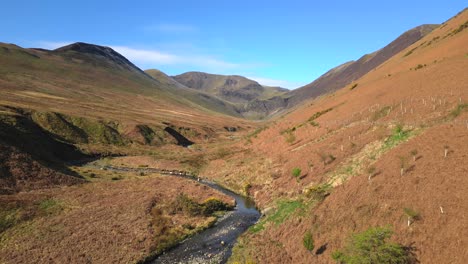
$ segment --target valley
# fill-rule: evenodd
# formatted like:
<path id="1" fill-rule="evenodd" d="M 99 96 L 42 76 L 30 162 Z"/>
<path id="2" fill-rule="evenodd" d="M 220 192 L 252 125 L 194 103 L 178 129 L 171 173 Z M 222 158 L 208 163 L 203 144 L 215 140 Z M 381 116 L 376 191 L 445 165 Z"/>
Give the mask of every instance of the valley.
<path id="1" fill-rule="evenodd" d="M 389 239 L 402 260 L 379 263 L 464 263 L 468 256 L 468 222 L 465 215 L 468 210 L 468 74 L 468 13 L 466 9 L 440 25 L 425 25 L 409 30 L 380 50 L 332 69 L 311 83 L 294 90 L 268 86 L 238 75 L 225 75 L 191 71 L 173 77 L 155 69 L 142 70 L 112 48 L 80 42 L 52 50 L 19 47 L 13 44 L 0 43 L 0 263 L 367 263 L 347 259 L 353 252 L 351 238 L 378 228 L 388 228 Z"/>

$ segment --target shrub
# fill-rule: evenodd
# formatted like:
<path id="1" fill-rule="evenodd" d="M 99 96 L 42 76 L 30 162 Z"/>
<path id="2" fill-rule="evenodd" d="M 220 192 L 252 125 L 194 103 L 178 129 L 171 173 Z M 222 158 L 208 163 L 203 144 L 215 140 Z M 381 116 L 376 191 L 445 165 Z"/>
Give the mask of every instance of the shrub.
<path id="1" fill-rule="evenodd" d="M 420 219 L 420 213 L 411 208 L 404 208 L 403 210 L 408 219 L 408 226 L 409 226 L 415 221 Z"/>
<path id="2" fill-rule="evenodd" d="M 287 132 L 289 133 L 285 133 L 285 139 L 287 143 L 292 144 L 296 139 L 296 137 L 294 133 L 292 132 Z"/>
<path id="3" fill-rule="evenodd" d="M 183 213 L 192 216 L 208 216 L 212 214 L 217 211 L 223 211 L 231 209 L 231 207 L 225 203 L 215 198 L 210 198 L 205 201 L 201 204 L 199 204 L 183 193 L 182 193 L 177 196 L 175 200 L 172 204 L 172 210 L 170 213 L 174 214 L 178 212 L 182 212 Z"/>
<path id="4" fill-rule="evenodd" d="M 300 170 L 302 169 L 295 167 L 297 168 L 293 168 L 292 173 L 293 176 L 297 178 L 298 177 L 300 176 L 302 171 Z"/>
<path id="5" fill-rule="evenodd" d="M 355 88 L 359 85 L 357 83 L 353 84 L 350 88 L 350 90 L 356 89 Z"/>
<path id="6" fill-rule="evenodd" d="M 407 169 L 408 165 L 407 158 L 403 156 L 399 156 L 400 162 L 400 176 L 403 176 L 404 173 Z"/>
<path id="7" fill-rule="evenodd" d="M 311 122 L 323 115 L 333 110 L 333 108 L 329 108 L 315 113 L 308 119 L 308 122 Z"/>
<path id="8" fill-rule="evenodd" d="M 413 156 L 413 161 L 416 161 L 418 153 L 418 150 L 414 149 L 409 153 Z"/>
<path id="9" fill-rule="evenodd" d="M 370 166 L 370 168 L 369 166 L 367 170 L 368 174 L 368 180 L 370 181 L 371 179 L 374 175 L 376 171 L 376 167 L 374 166 Z"/>
<path id="10" fill-rule="evenodd" d="M 315 244 L 314 246 L 314 241 L 312 235 L 310 231 L 307 231 L 304 235 L 303 240 L 303 244 L 306 249 L 311 252 L 314 250 Z"/>
<path id="11" fill-rule="evenodd" d="M 204 201 L 205 202 L 201 205 L 202 207 L 202 214 L 206 216 L 209 215 L 213 214 L 214 212 L 221 211 L 225 211 L 230 209 L 230 207 L 225 203 L 215 198 L 208 198 L 208 199 Z"/>
<path id="12" fill-rule="evenodd" d="M 310 198 L 315 199 L 321 201 L 327 196 L 330 194 L 330 189 L 331 191 L 332 187 L 331 185 L 327 183 L 323 183 L 323 184 L 316 185 L 310 188 L 305 191 L 305 195 Z"/>
<path id="13" fill-rule="evenodd" d="M 344 249 L 336 251 L 332 253 L 332 258 L 339 263 L 353 264 L 374 263 L 384 264 L 397 263 L 410 263 L 410 258 L 404 247 L 398 244 L 386 241 L 392 236 L 393 232 L 389 227 L 373 227 L 361 233 L 352 235 Z"/>
<path id="14" fill-rule="evenodd" d="M 375 112 L 371 118 L 372 121 L 377 121 L 377 120 L 386 116 L 390 113 L 391 109 L 391 107 L 390 106 L 386 106 Z"/>
<path id="15" fill-rule="evenodd" d="M 245 183 L 247 184 L 244 184 L 243 189 L 246 196 L 248 196 L 251 188 L 253 186 L 249 183 Z"/>

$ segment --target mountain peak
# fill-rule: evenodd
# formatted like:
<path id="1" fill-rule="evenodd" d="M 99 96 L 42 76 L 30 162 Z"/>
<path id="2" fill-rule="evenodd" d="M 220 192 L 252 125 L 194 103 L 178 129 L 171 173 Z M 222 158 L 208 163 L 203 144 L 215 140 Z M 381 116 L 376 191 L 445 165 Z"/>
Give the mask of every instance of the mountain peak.
<path id="1" fill-rule="evenodd" d="M 72 44 L 55 49 L 54 52 L 66 53 L 71 51 L 72 52 L 76 52 L 82 54 L 86 54 L 94 56 L 102 57 L 125 68 L 135 71 L 144 72 L 132 63 L 126 58 L 122 55 L 114 50 L 110 47 L 92 44 L 81 42 L 77 42 Z"/>

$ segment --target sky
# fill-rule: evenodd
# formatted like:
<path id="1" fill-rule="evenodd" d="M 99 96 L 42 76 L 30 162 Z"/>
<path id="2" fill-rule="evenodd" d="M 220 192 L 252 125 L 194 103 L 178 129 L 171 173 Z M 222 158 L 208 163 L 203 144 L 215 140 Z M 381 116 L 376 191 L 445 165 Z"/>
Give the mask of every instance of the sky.
<path id="1" fill-rule="evenodd" d="M 246 76 L 264 85 L 279 86 L 293 89 L 311 82 L 332 68 L 351 60 L 357 60 L 363 55 L 380 49 L 406 31 L 421 24 L 442 23 L 468 6 L 464 1 L 455 0 L 443 1 L 422 0 L 404 1 L 339 1 L 333 0 L 323 1 L 227 0 L 113 1 L 55 1 L 15 0 L 2 3 L 0 42 L 13 43 L 25 48 L 36 47 L 52 49 L 78 41 L 112 47 L 142 69 L 158 69 L 170 75 L 175 75 L 190 71 L 200 71 L 218 74 Z"/>

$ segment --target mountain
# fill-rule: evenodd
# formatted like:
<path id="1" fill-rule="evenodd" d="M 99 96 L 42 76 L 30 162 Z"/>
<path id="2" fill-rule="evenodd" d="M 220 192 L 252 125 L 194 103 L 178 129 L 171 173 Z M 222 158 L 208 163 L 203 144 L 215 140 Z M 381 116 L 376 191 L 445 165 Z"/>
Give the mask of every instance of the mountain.
<path id="1" fill-rule="evenodd" d="M 257 99 L 267 99 L 284 94 L 288 90 L 283 88 L 277 87 L 262 86 L 257 82 L 241 76 L 233 75 L 219 75 L 200 72 L 187 72 L 173 77 L 174 80 L 190 88 L 197 90 L 204 91 L 217 96 L 229 102 L 245 104 Z"/>
<path id="2" fill-rule="evenodd" d="M 141 69 L 140 69 L 132 63 L 126 58 L 109 47 L 102 46 L 80 42 L 78 42 L 66 46 L 55 49 L 53 53 L 60 54 L 66 56 L 71 59 L 89 59 L 89 57 L 82 57 L 88 55 L 93 57 L 97 59 L 101 62 L 109 62 L 108 66 L 112 66 L 120 69 L 132 71 L 138 73 L 143 73 Z"/>
<path id="3" fill-rule="evenodd" d="M 252 197 L 263 211 L 264 217 L 243 235 L 234 248 L 230 262 L 277 263 L 335 263 L 339 252 L 350 253 L 365 247 L 349 247 L 351 239 L 357 241 L 375 227 L 390 227 L 393 231 L 390 241 L 400 245 L 410 258 L 403 263 L 465 263 L 468 256 L 468 232 L 464 215 L 468 210 L 468 176 L 468 166 L 465 161 L 468 156 L 468 95 L 467 91 L 468 77 L 468 8 L 458 15 L 434 29 L 430 33 L 396 53 L 371 71 L 352 81 L 359 86 L 345 86 L 333 93 L 316 98 L 312 104 L 302 104 L 269 122 L 232 148 L 243 148 L 238 154 L 214 162 L 203 171 L 204 175 Z M 336 72 L 347 71 L 351 65 L 345 65 Z M 363 257 L 356 257 L 356 263 L 366 262 Z M 308 247 L 307 241 L 313 241 L 315 248 Z"/>
<path id="4" fill-rule="evenodd" d="M 0 179 L 0 192 L 14 192 L 42 187 L 84 182 L 72 172 L 63 167 L 63 163 L 78 160 L 94 155 L 119 155 L 130 150 L 127 146 L 148 146 L 183 145 L 213 138 L 226 131 L 225 127 L 238 129 L 247 124 L 234 116 L 241 116 L 231 104 L 209 94 L 187 88 L 164 75 L 151 77 L 111 48 L 78 42 L 55 50 L 27 49 L 11 44 L 0 43 L 0 59 L 2 66 L 0 70 L 0 120 L 1 136 L 0 145 L 3 153 L 0 158 L 0 170 L 4 178 Z M 33 164 L 30 166 L 17 166 L 17 164 Z M 29 174 L 24 171 L 23 167 L 28 168 Z M 74 149 L 76 145 L 81 145 L 80 149 Z"/>
<path id="5" fill-rule="evenodd" d="M 317 97 L 323 94 L 335 91 L 351 83 L 377 67 L 393 56 L 430 33 L 430 32 L 440 25 L 434 24 L 428 24 L 419 26 L 407 31 L 383 48 L 370 54 L 366 54 L 356 61 L 348 62 L 332 69 L 311 83 L 292 91 L 288 100 L 288 105 L 293 106 L 308 99 Z"/>
<path id="6" fill-rule="evenodd" d="M 79 112 L 89 115 L 94 113 L 85 110 L 92 104 L 99 110 L 114 116 L 123 109 L 127 110 L 145 119 L 145 114 L 141 115 L 149 105 L 153 104 L 152 110 L 159 114 L 151 115 L 162 122 L 174 117 L 165 110 L 159 113 L 160 109 L 166 109 L 170 106 L 183 112 L 196 112 L 202 115 L 210 115 L 214 113 L 219 113 L 234 116 L 240 116 L 230 104 L 206 93 L 196 91 L 185 87 L 169 80 L 168 77 L 154 78 L 145 73 L 121 55 L 110 48 L 101 46 L 83 43 L 75 43 L 55 50 L 33 49 L 25 49 L 11 44 L 0 44 L 0 56 L 3 66 L 0 72 L 0 81 L 4 95 L 2 102 L 18 106 L 27 105 L 31 107 L 43 107 L 50 105 L 57 109 L 67 112 L 73 107 L 73 113 Z M 114 103 L 127 97 L 133 100 L 126 100 L 120 105 Z"/>
<path id="7" fill-rule="evenodd" d="M 235 105 L 238 112 L 244 117 L 250 119 L 262 119 L 273 113 L 269 109 L 281 109 L 286 107 L 283 96 L 288 93 L 288 89 L 277 87 L 264 86 L 255 81 L 242 76 L 232 75 L 219 75 L 200 72 L 189 72 L 171 77 L 178 82 L 192 89 L 205 92 L 216 96 Z"/>
<path id="8" fill-rule="evenodd" d="M 367 73 L 375 69 L 393 56 L 427 35 L 439 25 L 431 24 L 427 24 L 416 27 L 404 33 L 383 48 L 370 54 L 366 54 L 356 61 L 350 61 L 342 64 L 330 70 L 311 83 L 288 92 L 282 95 L 281 98 L 275 97 L 265 100 L 260 100 L 254 103 L 263 107 L 265 113 L 272 114 L 279 112 L 283 108 L 293 108 L 308 100 L 315 98 L 327 93 L 333 92 L 350 84 Z"/>

